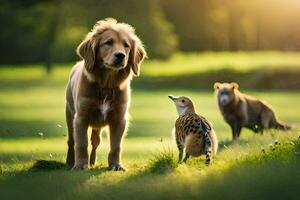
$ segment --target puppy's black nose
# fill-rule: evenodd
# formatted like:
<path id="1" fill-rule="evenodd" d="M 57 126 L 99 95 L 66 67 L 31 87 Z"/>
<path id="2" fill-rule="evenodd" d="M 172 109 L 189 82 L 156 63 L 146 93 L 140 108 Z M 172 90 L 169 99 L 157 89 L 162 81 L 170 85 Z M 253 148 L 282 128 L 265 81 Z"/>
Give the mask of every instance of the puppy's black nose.
<path id="1" fill-rule="evenodd" d="M 114 57 L 115 55 L 115 57 L 118 61 L 122 61 L 124 59 L 125 55 L 124 53 L 118 52 L 119 53 L 115 53 Z"/>

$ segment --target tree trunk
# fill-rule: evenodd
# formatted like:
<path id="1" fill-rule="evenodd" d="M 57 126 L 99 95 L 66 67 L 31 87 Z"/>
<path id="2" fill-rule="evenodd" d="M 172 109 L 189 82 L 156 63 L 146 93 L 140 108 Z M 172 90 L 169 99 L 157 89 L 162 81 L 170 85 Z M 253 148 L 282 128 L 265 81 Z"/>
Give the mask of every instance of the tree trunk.
<path id="1" fill-rule="evenodd" d="M 55 0 L 57 1 L 54 1 L 51 10 L 49 26 L 48 33 L 46 36 L 45 49 L 45 54 L 44 59 L 46 71 L 48 75 L 51 74 L 53 65 L 53 60 L 52 53 L 53 45 L 55 41 L 56 36 L 59 23 L 60 13 L 60 0 Z"/>

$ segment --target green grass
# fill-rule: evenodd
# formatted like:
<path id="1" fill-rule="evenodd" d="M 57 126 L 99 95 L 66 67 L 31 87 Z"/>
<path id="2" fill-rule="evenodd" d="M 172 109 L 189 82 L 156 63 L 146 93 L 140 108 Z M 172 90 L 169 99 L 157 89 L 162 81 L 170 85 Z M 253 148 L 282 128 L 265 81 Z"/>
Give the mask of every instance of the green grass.
<path id="1" fill-rule="evenodd" d="M 246 90 L 241 83 L 241 90 L 265 100 L 271 104 L 280 118 L 294 126 L 294 130 L 289 132 L 268 131 L 262 136 L 243 129 L 240 141 L 236 144 L 230 143 L 231 135 L 230 130 L 219 113 L 211 86 L 204 91 L 201 86 L 187 80 L 195 73 L 200 74 L 199 79 L 205 79 L 204 73 L 213 69 L 220 75 L 223 68 L 230 68 L 242 73 L 250 70 L 279 69 L 286 67 L 296 69 L 300 68 L 300 54 L 272 52 L 264 53 L 224 53 L 186 54 L 178 54 L 167 61 L 149 61 L 143 65 L 141 77 L 134 79 L 130 111 L 131 119 L 127 135 L 124 141 L 122 159 L 129 172 L 123 173 L 106 171 L 109 147 L 105 132 L 97 153 L 98 159 L 96 167 L 89 171 L 79 172 L 68 171 L 62 165 L 54 170 L 36 169 L 35 162 L 41 160 L 64 162 L 66 153 L 66 128 L 64 116 L 64 90 L 71 64 L 58 68 L 49 76 L 38 66 L 12 66 L 0 68 L 0 195 L 5 199 L 155 199 L 295 199 L 299 198 L 300 175 L 299 171 L 300 163 L 299 125 L 300 121 L 300 92 L 283 90 Z M 220 151 L 209 168 L 204 163 L 204 157 L 190 159 L 186 164 L 177 164 L 177 151 L 174 140 L 171 134 L 177 114 L 173 103 L 166 97 L 169 94 L 190 96 L 195 102 L 197 111 L 205 116 L 214 124 L 220 143 Z M 180 82 L 180 87 L 170 84 L 169 80 L 180 77 L 183 73 L 188 77 Z M 54 168 L 56 164 L 51 162 L 49 166 L 37 166 Z M 156 87 L 144 85 L 153 83 Z M 165 81 L 161 83 L 155 83 L 161 79 Z M 233 79 L 237 77 L 229 72 Z M 216 79 L 210 79 L 208 85 Z M 274 145 L 277 140 L 281 145 Z"/>
<path id="2" fill-rule="evenodd" d="M 223 147 L 211 166 L 207 167 L 203 164 L 205 158 L 190 159 L 187 164 L 182 164 L 178 166 L 173 166 L 177 160 L 176 156 L 164 155 L 162 145 L 153 153 L 149 153 L 155 149 L 156 142 L 148 139 L 139 140 L 131 139 L 126 140 L 123 160 L 129 171 L 125 173 L 119 172 L 109 172 L 105 171 L 106 162 L 104 157 L 100 158 L 97 167 L 87 172 L 68 171 L 63 168 L 59 170 L 30 170 L 34 163 L 35 157 L 27 161 L 15 160 L 1 164 L 0 189 L 1 195 L 7 199 L 21 198 L 26 199 L 35 199 L 39 198 L 48 199 L 138 199 L 200 199 L 218 198 L 227 199 L 253 199 L 297 199 L 299 194 L 298 190 L 300 177 L 299 170 L 300 165 L 299 150 L 299 142 L 293 133 L 273 133 L 269 133 L 264 136 L 254 136 L 238 144 Z M 131 145 L 137 145 L 143 143 L 145 152 L 150 152 L 143 155 L 130 154 L 131 149 L 136 149 Z M 269 148 L 269 142 L 274 144 L 275 140 L 281 141 L 279 145 L 273 150 Z M 41 154 L 39 158 L 60 160 L 61 156 L 50 158 Z M 59 149 L 55 152 L 63 152 L 63 149 Z M 30 143 L 24 143 L 30 146 L 35 145 Z M 266 149 L 264 154 L 260 148 Z M 49 143 L 56 143 L 50 139 Z M 20 140 L 14 144 L 20 144 Z"/>
<path id="3" fill-rule="evenodd" d="M 170 149 L 162 149 L 164 150 L 154 156 L 150 161 L 149 168 L 150 172 L 155 173 L 162 173 L 173 172 L 178 166 L 179 165 L 178 160 L 175 155 L 173 151 Z"/>
<path id="4" fill-rule="evenodd" d="M 144 67 L 142 71 L 144 75 L 157 76 L 175 76 L 185 74 L 193 74 L 210 70 L 220 70 L 226 68 L 232 70 L 236 70 L 244 72 L 263 68 L 266 69 L 278 69 L 283 67 L 288 68 L 300 68 L 300 53 L 297 52 L 293 53 L 288 52 L 288 53 L 273 51 L 275 52 L 223 52 L 215 53 L 217 52 L 196 53 L 187 55 L 178 53 L 169 59 L 168 62 L 155 61 L 149 62 L 147 66 Z"/>

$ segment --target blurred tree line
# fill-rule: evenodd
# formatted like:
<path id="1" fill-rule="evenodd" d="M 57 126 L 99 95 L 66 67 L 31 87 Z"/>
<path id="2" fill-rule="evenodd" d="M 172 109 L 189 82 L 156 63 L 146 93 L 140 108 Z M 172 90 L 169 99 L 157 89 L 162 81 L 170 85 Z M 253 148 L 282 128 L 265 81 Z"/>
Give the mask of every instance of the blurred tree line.
<path id="1" fill-rule="evenodd" d="M 300 0 L 253 0 L 249 1 L 237 0 L 122 0 L 1 0 L 0 9 L 1 30 L 0 35 L 0 63 L 44 63 L 49 70 L 52 62 L 64 62 L 76 60 L 75 48 L 97 20 L 109 17 L 113 17 L 133 25 L 136 29 L 137 33 L 142 39 L 151 58 L 168 58 L 174 51 L 203 51 L 212 50 L 219 51 L 228 50 L 232 51 L 241 50 L 300 50 Z"/>

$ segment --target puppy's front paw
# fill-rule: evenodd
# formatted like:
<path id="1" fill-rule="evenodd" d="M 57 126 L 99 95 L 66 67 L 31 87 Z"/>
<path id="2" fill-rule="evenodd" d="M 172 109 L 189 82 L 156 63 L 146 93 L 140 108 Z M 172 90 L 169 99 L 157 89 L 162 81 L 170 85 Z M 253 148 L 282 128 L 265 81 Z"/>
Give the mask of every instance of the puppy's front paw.
<path id="1" fill-rule="evenodd" d="M 108 168 L 109 171 L 123 171 L 123 172 L 127 171 L 127 169 L 123 167 L 119 164 L 110 164 Z"/>

